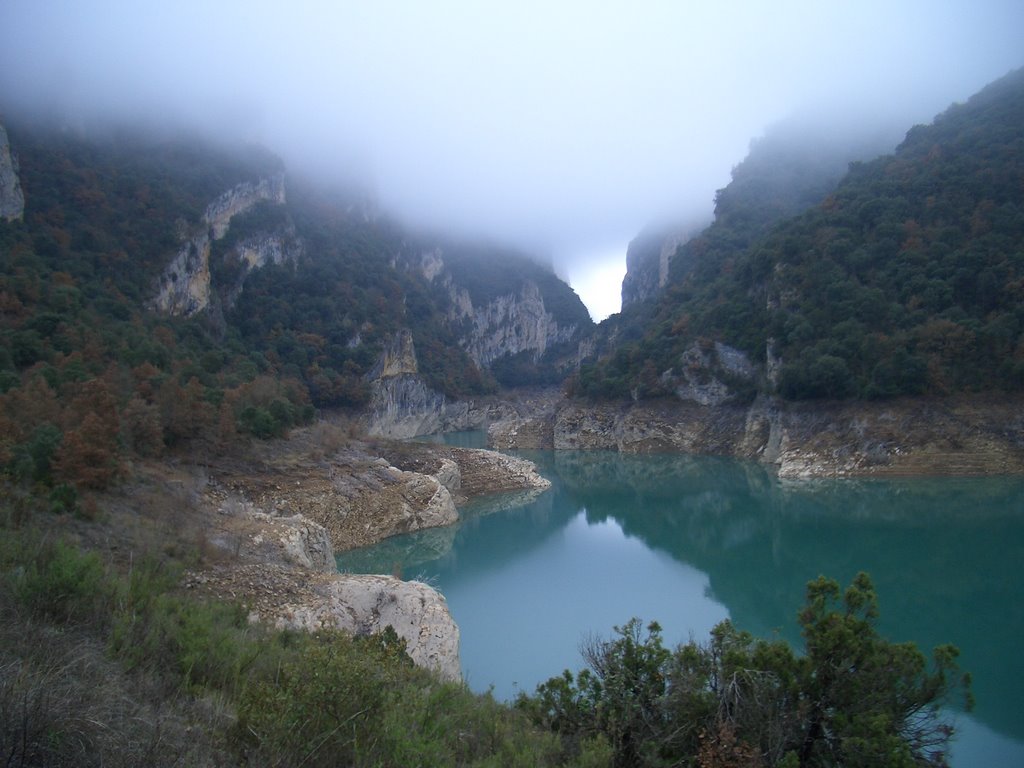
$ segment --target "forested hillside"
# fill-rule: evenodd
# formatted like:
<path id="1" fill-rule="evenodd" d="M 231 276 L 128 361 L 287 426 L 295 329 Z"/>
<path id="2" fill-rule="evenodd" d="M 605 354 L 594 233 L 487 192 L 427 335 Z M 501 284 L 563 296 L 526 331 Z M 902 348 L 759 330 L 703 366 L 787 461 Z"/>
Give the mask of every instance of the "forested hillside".
<path id="1" fill-rule="evenodd" d="M 8 118 L 7 131 L 25 202 L 24 215 L 0 219 L 0 463 L 10 476 L 50 486 L 104 487 L 120 474 L 128 457 L 157 455 L 183 444 L 206 451 L 221 451 L 240 435 L 273 436 L 310 419 L 317 408 L 362 407 L 370 397 L 370 376 L 386 345 L 401 330 L 410 329 L 415 346 L 417 374 L 430 389 L 453 398 L 493 391 L 498 384 L 488 368 L 513 357 L 526 376 L 555 372 L 553 352 L 542 334 L 569 340 L 591 324 L 584 306 L 568 286 L 523 255 L 475 245 L 454 245 L 404 230 L 357 193 L 334 193 L 286 176 L 280 160 L 262 149 L 215 146 L 194 137 L 148 135 L 126 130 L 85 131 Z M 540 337 L 493 345 L 485 362 L 470 354 L 490 326 L 506 318 L 479 320 L 495 300 L 516 307 L 527 284 L 536 288 L 533 311 L 541 316 Z"/>
<path id="2" fill-rule="evenodd" d="M 798 216 L 765 228 L 777 216 L 809 202 L 809 197 L 763 197 L 758 177 L 740 165 L 732 183 L 718 194 L 715 223 L 679 250 L 671 262 L 670 282 L 657 304 L 626 318 L 621 336 L 628 341 L 580 374 L 576 391 L 602 396 L 657 396 L 673 391 L 682 372 L 684 351 L 720 342 L 745 352 L 762 373 L 757 381 L 736 387 L 737 392 L 772 391 L 792 399 L 938 394 L 995 389 L 1019 389 L 1024 383 L 1024 318 L 1022 286 L 1024 268 L 1024 72 L 1016 71 L 938 117 L 932 125 L 914 127 L 894 154 L 854 165 L 830 195 Z"/>

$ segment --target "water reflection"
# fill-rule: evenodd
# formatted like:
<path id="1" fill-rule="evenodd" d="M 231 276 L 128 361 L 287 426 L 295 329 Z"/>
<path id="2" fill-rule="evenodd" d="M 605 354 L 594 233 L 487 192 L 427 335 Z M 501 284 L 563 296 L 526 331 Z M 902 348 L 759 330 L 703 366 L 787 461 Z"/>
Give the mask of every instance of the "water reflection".
<path id="1" fill-rule="evenodd" d="M 960 646 L 963 666 L 975 675 L 976 716 L 992 727 L 1024 740 L 1024 709 L 1017 705 L 1019 683 L 1024 679 L 1024 658 L 1015 650 L 1024 634 L 1024 582 L 1019 565 L 1024 557 L 1024 482 L 1014 478 L 940 478 L 782 483 L 756 465 L 733 461 L 679 457 L 641 457 L 576 453 L 554 456 L 553 467 L 575 503 L 586 507 L 591 520 L 616 519 L 624 531 L 708 573 L 713 594 L 727 606 L 737 625 L 763 635 L 778 631 L 793 643 L 800 643 L 794 620 L 807 581 L 823 573 L 847 583 L 859 569 L 871 573 L 881 600 L 881 630 L 894 639 L 912 639 L 927 650 L 946 641 Z"/>
<path id="2" fill-rule="evenodd" d="M 402 562 L 408 577 L 422 572 L 443 590 L 462 629 L 464 662 L 471 684 L 479 688 L 495 682 L 497 695 L 511 695 L 514 681 L 525 690 L 565 667 L 579 667 L 578 643 L 589 632 L 603 633 L 635 616 L 662 622 L 667 640 L 705 639 L 710 626 L 728 613 L 738 626 L 765 636 L 777 632 L 799 646 L 795 619 L 807 581 L 823 573 L 847 583 L 858 570 L 870 571 L 880 595 L 883 633 L 896 640 L 913 640 L 926 649 L 948 641 L 961 647 L 963 667 L 973 672 L 977 709 L 963 720 L 965 739 L 957 754 L 981 754 L 980 744 L 1024 758 L 1024 709 L 1017 704 L 1024 659 L 1016 650 L 1024 631 L 1024 579 L 1018 565 L 1024 555 L 1024 480 L 1008 478 L 783 483 L 757 465 L 718 459 L 565 452 L 528 454 L 553 482 L 552 491 L 519 508 L 486 516 L 472 515 L 447 539 L 429 532 L 390 541 L 380 550 L 377 568 L 390 572 L 392 562 Z M 371 552 L 339 559 L 343 569 L 374 570 Z M 959 756 L 957 766 L 973 764 Z"/>

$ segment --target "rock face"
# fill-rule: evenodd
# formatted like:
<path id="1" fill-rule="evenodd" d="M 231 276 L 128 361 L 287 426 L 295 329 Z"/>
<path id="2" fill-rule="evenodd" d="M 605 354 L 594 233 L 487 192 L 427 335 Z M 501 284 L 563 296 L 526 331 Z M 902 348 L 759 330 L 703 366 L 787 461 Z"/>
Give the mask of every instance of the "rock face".
<path id="1" fill-rule="evenodd" d="M 224 491 L 210 499 L 216 505 L 215 523 L 208 534 L 208 544 L 223 552 L 216 567 L 186 575 L 185 587 L 220 597 L 228 595 L 249 605 L 251 619 L 284 628 L 313 630 L 332 627 L 352 634 L 376 634 L 390 625 L 407 644 L 407 651 L 414 662 L 450 680 L 460 680 L 459 631 L 442 596 L 427 585 L 384 576 L 358 576 L 338 573 L 328 529 L 300 514 L 280 515 L 256 511 L 253 501 Z M 449 525 L 457 518 L 448 490 L 434 478 L 389 468 L 429 495 L 416 516 L 429 525 Z M 452 480 L 450 467 L 446 476 Z"/>
<path id="2" fill-rule="evenodd" d="M 5 128 L 0 124 L 0 219 L 8 221 L 20 220 L 23 216 L 24 206 L 24 198 L 18 174 L 17 162 L 11 152 L 8 138 Z"/>
<path id="3" fill-rule="evenodd" d="M 252 182 L 245 182 L 226 192 L 208 205 L 200 225 L 185 241 L 160 278 L 156 294 L 151 303 L 154 309 L 170 315 L 190 316 L 209 308 L 211 297 L 210 256 L 212 243 L 225 237 L 233 217 L 264 201 L 279 204 L 285 203 L 285 190 L 283 173 Z M 237 257 L 248 270 L 271 262 L 278 263 L 297 257 L 302 248 L 292 232 L 279 235 L 251 238 L 236 245 Z M 229 288 L 229 300 L 233 300 L 241 289 L 240 284 Z"/>
<path id="4" fill-rule="evenodd" d="M 300 515 L 281 517 L 274 516 L 263 513 L 253 513 L 252 521 L 261 529 L 259 533 L 253 535 L 251 542 L 254 547 L 270 546 L 279 550 L 278 558 L 285 563 L 317 571 L 332 572 L 337 570 L 334 558 L 334 551 L 325 527 Z M 275 559 L 272 554 L 262 554 L 263 559 Z"/>
<path id="5" fill-rule="evenodd" d="M 688 227 L 669 227 L 667 228 L 648 228 L 629 243 L 626 256 L 627 270 L 622 282 L 621 291 L 622 308 L 624 309 L 633 304 L 645 301 L 653 297 L 668 283 L 669 263 L 679 247 L 692 238 L 696 228 Z"/>
<path id="6" fill-rule="evenodd" d="M 375 634 L 391 626 L 406 643 L 407 653 L 416 665 L 435 671 L 446 680 L 461 680 L 459 652 L 460 633 L 443 596 L 427 585 L 386 576 L 342 574 L 312 570 L 272 561 L 242 561 L 186 574 L 183 586 L 197 593 L 214 598 L 229 598 L 241 601 L 249 607 L 249 621 L 266 623 L 279 628 L 307 630 L 335 629 L 356 635 Z"/>
<path id="7" fill-rule="evenodd" d="M 398 438 L 406 438 L 443 431 L 452 416 L 449 412 L 453 410 L 444 395 L 428 387 L 418 374 L 418 366 L 411 331 L 403 329 L 386 345 L 381 357 L 369 375 L 371 394 L 368 422 L 368 431 L 371 435 Z M 468 410 L 468 405 L 454 406 L 454 410 Z"/>
<path id="8" fill-rule="evenodd" d="M 366 421 L 367 431 L 373 436 L 403 439 L 424 435 L 481 428 L 490 419 L 490 411 L 486 406 L 470 401 L 451 402 L 442 394 L 428 387 L 418 373 L 418 365 L 411 332 L 404 328 L 386 345 L 381 357 L 369 375 L 371 395 Z"/>
<path id="9" fill-rule="evenodd" d="M 478 366 L 486 367 L 503 356 L 529 352 L 536 361 L 553 345 L 576 339 L 580 331 L 579 323 L 560 320 L 545 303 L 541 287 L 532 279 L 523 279 L 504 293 L 486 301 L 474 299 L 445 260 L 444 250 L 439 247 L 422 253 L 412 260 L 416 271 L 429 282 L 439 284 L 447 290 L 449 302 L 448 319 L 462 346 Z"/>
<path id="10" fill-rule="evenodd" d="M 225 309 L 233 307 L 244 286 L 245 279 L 249 272 L 270 264 L 278 265 L 288 262 L 295 262 L 303 252 L 303 246 L 293 227 L 290 225 L 278 232 L 261 234 L 246 238 L 235 244 L 225 258 L 235 259 L 241 267 L 240 273 L 234 284 L 224 291 Z"/>
<path id="11" fill-rule="evenodd" d="M 397 534 L 454 524 L 459 518 L 451 492 L 438 478 L 429 474 L 401 470 L 382 459 L 353 456 L 339 459 L 324 470 L 304 474 L 294 481 L 277 482 L 261 491 L 254 489 L 249 492 L 258 508 L 275 510 L 278 516 L 289 516 L 297 513 L 323 527 L 334 551 L 368 545 Z"/>
<path id="12" fill-rule="evenodd" d="M 718 342 L 708 344 L 694 343 L 682 354 L 678 372 L 668 370 L 662 377 L 663 382 L 672 386 L 674 393 L 680 400 L 691 401 L 703 406 L 721 405 L 734 399 L 735 392 L 723 378 L 752 382 L 756 375 L 755 367 L 743 352 Z"/>
<path id="13" fill-rule="evenodd" d="M 445 680 L 461 681 L 459 651 L 460 635 L 443 596 L 431 587 L 416 581 L 402 581 L 393 577 L 376 575 L 339 575 L 314 587 L 316 598 L 308 600 L 288 613 L 282 612 L 275 621 L 277 627 L 313 630 L 324 628 L 340 629 L 355 635 L 377 634 L 390 625 L 399 637 L 405 640 L 408 654 L 417 665 L 434 671 Z"/>
<path id="14" fill-rule="evenodd" d="M 517 294 L 501 296 L 481 306 L 474 306 L 466 290 L 452 288 L 452 319 L 456 325 L 467 320 L 472 324 L 462 343 L 468 353 L 479 366 L 486 367 L 499 358 L 530 351 L 537 360 L 552 345 L 572 340 L 579 330 L 577 325 L 561 325 L 547 309 L 539 288 L 533 281 L 526 281 Z"/>
<path id="15" fill-rule="evenodd" d="M 785 404 L 761 397 L 749 406 L 723 404 L 711 406 L 671 401 L 613 405 L 565 402 L 551 415 L 495 423 L 489 431 L 489 443 L 504 449 L 536 448 L 547 444 L 557 449 L 602 449 L 634 453 L 669 452 L 731 456 L 758 461 L 774 468 L 782 478 L 917 474 L 995 474 L 1024 472 L 1024 399 L 963 398 L 921 401 Z"/>

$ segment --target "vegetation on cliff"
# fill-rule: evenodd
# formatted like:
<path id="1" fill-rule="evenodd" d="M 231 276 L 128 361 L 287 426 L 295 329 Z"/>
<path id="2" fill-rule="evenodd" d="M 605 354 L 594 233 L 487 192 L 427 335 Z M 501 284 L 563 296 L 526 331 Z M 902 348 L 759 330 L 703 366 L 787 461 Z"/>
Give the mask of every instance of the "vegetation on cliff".
<path id="1" fill-rule="evenodd" d="M 953 650 L 939 649 L 929 672 L 916 649 L 887 643 L 874 633 L 874 594 L 867 580 L 857 580 L 834 611 L 839 588 L 827 581 L 812 584 L 802 621 L 807 655 L 721 625 L 708 645 L 665 650 L 653 626 L 645 639 L 635 622 L 589 652 L 593 671 L 555 679 L 514 710 L 413 669 L 395 639 L 271 633 L 249 625 L 242 607 L 188 600 L 175 589 L 181 565 L 156 559 L 112 563 L 70 545 L 54 530 L 103 525 L 102 493 L 129 474 L 132 462 L 172 453 L 204 459 L 247 437 L 275 437 L 312 418 L 317 407 L 361 406 L 368 398 L 367 376 L 390 337 L 408 327 L 426 384 L 452 397 L 491 391 L 497 384 L 555 382 L 574 350 L 555 344 L 544 358 L 518 351 L 481 370 L 463 349 L 449 284 L 426 276 L 423 256 L 431 248 L 357 201 L 295 185 L 289 204 L 263 202 L 238 217 L 211 250 L 209 310 L 191 317 L 169 317 L 148 310 L 158 276 L 216 197 L 240 182 L 282 172 L 278 160 L 258 150 L 230 151 L 112 132 L 101 140 L 14 123 L 10 132 L 27 201 L 23 220 L 0 223 L 0 456 L 4 542 L 0 550 L 0 702 L 2 747 L 13 764 L 296 764 L 551 765 L 652 764 L 672 760 L 701 765 L 877 764 L 880 749 L 904 762 L 942 764 L 946 732 L 934 709 L 955 686 Z M 1018 72 L 910 134 L 894 155 L 856 166 L 822 202 L 823 188 L 766 199 L 762 181 L 778 175 L 775 168 L 744 164 L 719 196 L 716 223 L 676 255 L 669 286 L 658 303 L 626 313 L 607 342 L 612 354 L 579 372 L 575 391 L 606 396 L 666 394 L 685 350 L 722 341 L 758 359 L 778 359 L 778 378 L 760 385 L 790 398 L 869 397 L 1021 388 L 1024 377 L 1024 175 L 1021 164 L 1024 73 Z M 474 303 L 486 303 L 533 282 L 558 322 L 587 328 L 590 320 L 572 291 L 545 270 L 509 253 L 491 261 L 452 247 L 446 267 Z M 305 243 L 293 258 L 246 273 L 231 249 L 244 240 L 287 231 Z"/>
<path id="2" fill-rule="evenodd" d="M 671 263 L 671 281 L 657 305 L 624 318 L 623 345 L 580 374 L 576 390 L 587 394 L 657 396 L 672 386 L 659 375 L 681 365 L 681 354 L 698 339 L 718 340 L 747 352 L 753 360 L 774 359 L 781 369 L 760 386 L 792 399 L 940 394 L 997 389 L 1018 390 L 1024 381 L 1024 320 L 1021 282 L 1024 271 L 1024 165 L 1024 69 L 1011 74 L 939 116 L 932 125 L 914 127 L 894 154 L 854 165 L 831 194 L 799 216 L 777 223 L 777 217 L 808 198 L 765 200 L 762 189 L 739 167 L 732 183 L 718 194 L 715 223 L 679 250 Z"/>
<path id="3" fill-rule="evenodd" d="M 182 563 L 155 552 L 117 568 L 93 554 L 45 534 L 50 512 L 32 509 L 24 498 L 20 504 L 5 502 L 0 570 L 0 746 L 9 766 L 333 765 L 529 766 L 562 764 L 557 739 L 530 725 L 527 718 L 486 696 L 476 695 L 460 684 L 445 683 L 412 664 L 394 632 L 357 639 L 338 632 L 279 632 L 248 623 L 244 606 L 192 599 L 178 589 Z"/>
<path id="4" fill-rule="evenodd" d="M 63 489 L 54 503 L 74 505 L 73 493 L 110 485 L 132 459 L 184 448 L 207 454 L 225 449 L 240 436 L 273 437 L 309 420 L 317 408 L 360 407 L 369 400 L 368 377 L 388 340 L 405 327 L 413 333 L 419 374 L 428 386 L 451 397 L 494 391 L 492 373 L 477 366 L 464 350 L 446 286 L 425 276 L 419 259 L 437 245 L 414 237 L 355 194 L 330 193 L 290 180 L 287 204 L 265 200 L 232 217 L 226 233 L 210 241 L 208 307 L 190 316 L 169 316 L 150 308 L 160 280 L 183 281 L 196 275 L 161 275 L 172 258 L 201 227 L 206 207 L 237 185 L 282 173 L 281 162 L 264 150 L 215 147 L 193 138 L 143 136 L 127 131 L 85 132 L 12 119 L 8 127 L 26 197 L 24 220 L 0 223 L 0 467 L 9 478 Z M 451 278 L 479 301 L 490 301 L 530 279 L 537 283 L 548 312 L 566 326 L 590 323 L 577 296 L 550 272 L 517 253 L 490 260 L 488 248 L 451 247 Z M 242 261 L 237 245 L 276 239 L 301 244 L 255 270 Z M 553 378 L 554 361 L 532 359 L 513 363 L 522 378 Z"/>

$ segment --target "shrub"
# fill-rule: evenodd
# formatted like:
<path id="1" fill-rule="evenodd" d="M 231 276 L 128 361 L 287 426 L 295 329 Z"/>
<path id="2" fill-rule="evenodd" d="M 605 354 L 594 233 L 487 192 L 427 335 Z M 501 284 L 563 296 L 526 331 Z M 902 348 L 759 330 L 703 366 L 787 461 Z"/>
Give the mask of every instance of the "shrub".
<path id="1" fill-rule="evenodd" d="M 20 577 L 15 583 L 15 594 L 19 602 L 33 614 L 61 622 L 68 621 L 103 621 L 113 594 L 113 586 L 98 555 L 83 551 L 59 541 L 54 544 L 42 544 L 35 556 L 25 565 Z"/>
<path id="2" fill-rule="evenodd" d="M 947 748 L 954 730 L 942 717 L 942 708 L 962 693 L 961 705 L 970 708 L 969 677 L 956 671 L 957 649 L 947 645 L 934 649 L 930 670 L 924 655 L 911 643 L 892 643 L 876 634 L 877 599 L 869 578 L 862 572 L 842 594 L 837 583 L 822 577 L 807 585 L 807 602 L 799 616 L 806 652 L 799 657 L 784 642 L 760 640 L 724 621 L 713 629 L 709 644 L 688 643 L 671 652 L 663 646 L 658 626 L 651 623 L 644 638 L 637 619 L 616 630 L 617 638 L 592 643 L 583 651 L 590 668 L 575 677 L 568 672 L 539 686 L 534 697 L 521 696 L 516 705 L 538 724 L 560 734 L 570 751 L 595 734 L 604 734 L 613 750 L 615 766 L 651 766 L 695 760 L 702 766 L 736 766 L 947 765 Z"/>

